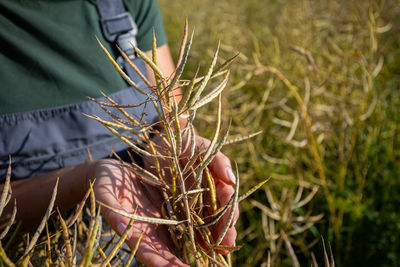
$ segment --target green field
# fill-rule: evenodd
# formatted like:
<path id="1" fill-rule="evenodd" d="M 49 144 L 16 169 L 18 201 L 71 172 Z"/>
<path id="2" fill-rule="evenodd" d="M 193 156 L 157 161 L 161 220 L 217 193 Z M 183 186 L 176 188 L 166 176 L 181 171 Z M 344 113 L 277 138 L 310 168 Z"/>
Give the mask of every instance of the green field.
<path id="1" fill-rule="evenodd" d="M 218 1 L 174 1 L 160 0 L 170 46 L 175 58 L 177 57 L 185 16 L 189 19 L 190 29 L 195 29 L 194 42 L 186 74 L 190 78 L 199 64 L 203 72 L 217 45 L 221 41 L 221 61 L 241 52 L 232 66 L 229 87 L 223 93 L 223 115 L 226 122 L 232 119 L 231 135 L 236 136 L 246 135 L 263 130 L 257 137 L 225 148 L 224 152 L 233 160 L 237 161 L 241 176 L 242 192 L 266 178 L 271 177 L 267 185 L 241 204 L 241 217 L 238 224 L 238 243 L 244 247 L 234 255 L 235 266 L 267 266 L 268 253 L 271 257 L 272 266 L 310 266 L 314 259 L 320 266 L 324 266 L 322 238 L 331 245 L 336 266 L 398 266 L 400 261 L 400 87 L 400 4 L 398 0 L 378 1 L 244 0 Z M 196 127 L 207 137 L 211 137 L 216 118 L 214 109 L 203 109 Z"/>

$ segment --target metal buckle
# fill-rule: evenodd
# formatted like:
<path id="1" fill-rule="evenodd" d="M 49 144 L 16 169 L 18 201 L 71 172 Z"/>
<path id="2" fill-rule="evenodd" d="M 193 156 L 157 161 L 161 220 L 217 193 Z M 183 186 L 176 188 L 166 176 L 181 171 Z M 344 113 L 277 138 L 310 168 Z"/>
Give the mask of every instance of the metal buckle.
<path id="1" fill-rule="evenodd" d="M 117 39 L 117 44 L 124 53 L 132 60 L 137 57 L 136 53 L 133 47 L 133 46 L 137 47 L 137 42 L 135 36 L 131 30 L 130 32 L 123 34 L 119 35 Z M 120 55 L 116 60 L 118 65 L 122 68 L 124 67 L 123 63 L 124 61 L 123 57 Z"/>
<path id="2" fill-rule="evenodd" d="M 129 31 L 129 32 L 119 35 L 116 42 L 117 42 L 117 44 L 124 53 L 128 55 L 128 57 L 132 59 L 136 57 L 136 54 L 134 49 L 133 46 L 137 47 L 137 43 L 135 35 L 132 31 Z"/>
<path id="3" fill-rule="evenodd" d="M 134 22 L 132 17 L 130 13 L 126 12 L 125 12 L 115 16 L 102 19 L 101 20 L 102 29 L 105 37 L 108 41 L 113 42 L 114 42 L 117 37 L 118 36 L 122 33 L 126 32 L 130 32 L 134 35 L 136 35 L 138 31 L 137 25 Z"/>

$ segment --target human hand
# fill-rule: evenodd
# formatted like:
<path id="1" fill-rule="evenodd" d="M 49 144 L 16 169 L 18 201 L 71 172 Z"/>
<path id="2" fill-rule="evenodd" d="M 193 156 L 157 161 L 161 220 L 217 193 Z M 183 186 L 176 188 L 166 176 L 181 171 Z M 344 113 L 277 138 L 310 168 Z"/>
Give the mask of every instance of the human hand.
<path id="1" fill-rule="evenodd" d="M 162 206 L 163 200 L 158 190 L 150 186 L 144 185 L 137 176 L 119 162 L 114 160 L 101 160 L 96 164 L 94 176 L 96 180 L 94 187 L 97 200 L 107 205 L 119 210 L 123 210 L 129 213 L 135 213 L 140 216 L 158 218 L 162 217 L 160 207 Z M 154 224 L 150 224 L 146 222 L 135 221 L 130 233 L 127 243 L 130 248 L 134 247 L 141 233 L 143 232 L 143 236 L 138 250 L 136 255 L 140 262 L 148 266 L 187 266 L 176 256 L 173 243 L 171 242 L 171 238 L 166 226 Z M 215 180 L 218 207 L 226 206 L 234 192 L 233 186 L 235 179 L 231 167 L 229 159 L 222 153 L 218 153 L 208 166 Z M 105 218 L 112 228 L 120 234 L 122 234 L 128 224 L 130 219 L 103 207 L 102 213 Z M 236 205 L 233 221 L 221 243 L 224 246 L 235 246 L 236 230 L 234 226 L 239 216 L 239 211 Z M 218 238 L 227 222 L 230 207 L 228 211 L 214 226 L 210 227 L 215 241 Z M 196 136 L 196 151 L 204 150 L 211 142 L 207 139 Z M 182 154 L 183 162 L 187 162 L 187 151 Z M 218 251 L 221 253 L 228 253 L 228 251 Z M 149 161 L 145 161 L 146 165 L 150 164 Z"/>
<path id="2" fill-rule="evenodd" d="M 136 214 L 140 216 L 162 218 L 160 208 L 163 202 L 158 192 L 152 192 L 153 188 L 145 188 L 137 176 L 119 162 L 114 160 L 102 160 L 95 162 L 94 173 L 96 180 L 93 188 L 95 193 L 96 199 L 100 202 L 117 209 Z M 128 238 L 126 242 L 131 249 L 135 247 L 137 240 L 143 231 L 143 236 L 136 254 L 139 261 L 147 266 L 188 266 L 178 259 L 175 255 L 174 247 L 171 241 L 170 234 L 165 226 L 138 221 L 135 221 Z M 130 219 L 124 216 L 114 212 L 107 208 L 103 207 L 102 214 L 112 228 L 120 234 L 122 234 L 129 223 Z"/>
<path id="3" fill-rule="evenodd" d="M 218 208 L 225 206 L 230 201 L 231 197 L 234 193 L 233 185 L 235 185 L 235 176 L 234 176 L 229 158 L 222 153 L 220 151 L 209 164 L 208 167 L 215 181 L 217 202 Z M 233 220 L 220 245 L 232 247 L 236 245 L 235 241 L 237 234 L 235 227 L 236 222 L 239 216 L 238 204 L 235 208 Z M 215 225 L 210 227 L 214 240 L 217 240 L 222 233 L 227 222 L 231 208 L 228 209 L 228 210 Z M 190 160 L 190 153 L 188 135 L 184 134 L 182 137 L 182 153 L 180 156 L 180 160 L 181 168 L 184 169 L 186 165 Z M 197 135 L 195 137 L 195 155 L 207 149 L 211 142 L 207 139 Z M 161 154 L 163 149 L 164 144 L 159 136 L 154 136 L 153 141 Z M 146 168 L 155 172 L 154 167 L 154 159 L 145 157 L 144 159 Z M 194 183 L 193 179 L 185 177 L 186 188 L 192 188 L 192 184 Z M 206 210 L 209 215 L 214 214 L 211 210 L 211 203 L 205 203 Z M 168 165 L 169 163 L 160 161 L 167 174 L 168 172 Z M 228 253 L 228 251 L 219 251 L 219 253 L 224 254 Z"/>

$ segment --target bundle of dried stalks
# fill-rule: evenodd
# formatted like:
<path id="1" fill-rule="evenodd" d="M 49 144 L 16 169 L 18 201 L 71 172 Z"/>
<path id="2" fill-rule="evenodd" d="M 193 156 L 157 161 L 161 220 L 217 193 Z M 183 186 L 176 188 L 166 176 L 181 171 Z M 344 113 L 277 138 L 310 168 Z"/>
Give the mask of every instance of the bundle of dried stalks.
<path id="1" fill-rule="evenodd" d="M 226 130 L 222 133 L 221 111 L 222 113 L 221 93 L 227 85 L 229 76 L 229 67 L 236 55 L 217 67 L 219 44 L 204 76 L 198 77 L 197 72 L 191 80 L 182 80 L 181 77 L 188 59 L 193 37 L 188 35 L 188 26 L 186 22 L 176 69 L 172 77 L 165 77 L 158 66 L 156 40 L 153 34 L 152 60 L 134 46 L 136 54 L 152 69 L 155 76 L 156 86 L 152 86 L 125 53 L 120 50 L 123 57 L 152 90 L 151 94 L 146 93 L 130 79 L 100 42 L 99 43 L 108 58 L 126 82 L 140 93 L 146 96 L 146 101 L 138 105 L 120 105 L 106 95 L 107 103 L 91 99 L 110 115 L 113 121 L 108 121 L 96 116 L 86 115 L 98 121 L 130 147 L 133 152 L 143 157 L 146 167 L 140 166 L 132 159 L 132 163 L 123 163 L 145 184 L 159 190 L 164 202 L 161 208 L 163 218 L 153 218 L 136 215 L 101 204 L 117 213 L 135 220 L 168 226 L 177 251 L 181 258 L 200 266 L 216 265 L 221 266 L 228 266 L 231 259 L 222 256 L 221 251 L 234 251 L 240 249 L 240 246 L 232 247 L 222 246 L 221 243 L 233 219 L 235 209 L 231 208 L 266 182 L 266 180 L 257 185 L 243 196 L 239 198 L 239 174 L 236 175 L 235 192 L 227 204 L 219 208 L 217 201 L 215 182 L 207 166 L 225 144 L 236 142 L 251 138 L 254 134 L 228 141 L 229 125 L 225 125 Z M 199 150 L 196 145 L 195 130 L 193 123 L 198 109 L 214 100 L 218 99 L 217 123 L 210 144 Z M 152 124 L 129 115 L 129 107 L 143 107 L 143 115 L 146 105 L 152 105 L 159 115 L 159 122 Z M 222 232 L 215 238 L 211 229 L 227 212 L 228 219 Z M 212 79 L 223 76 L 222 80 L 213 88 L 205 93 L 208 82 Z M 182 88 L 184 92 L 178 104 L 176 93 L 176 87 Z M 111 112 L 110 108 L 118 109 L 118 114 Z"/>

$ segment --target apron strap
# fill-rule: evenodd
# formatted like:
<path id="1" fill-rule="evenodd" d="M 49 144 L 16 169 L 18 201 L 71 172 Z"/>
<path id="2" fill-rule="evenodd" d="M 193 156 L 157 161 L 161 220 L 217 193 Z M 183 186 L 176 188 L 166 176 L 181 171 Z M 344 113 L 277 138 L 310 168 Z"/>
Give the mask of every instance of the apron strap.
<path id="1" fill-rule="evenodd" d="M 111 43 L 119 46 L 124 53 L 127 54 L 130 59 L 134 59 L 136 55 L 132 45 L 137 46 L 136 36 L 138 32 L 138 28 L 131 15 L 126 9 L 123 3 L 123 0 L 96 0 L 97 9 L 100 15 L 100 21 L 103 32 L 104 37 Z M 120 66 L 124 68 L 123 60 L 121 56 L 116 59 Z"/>

